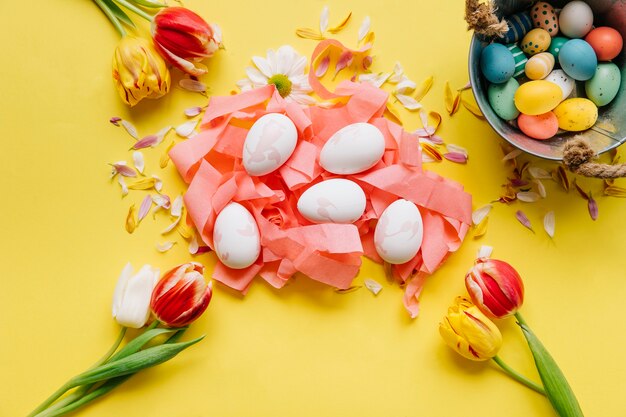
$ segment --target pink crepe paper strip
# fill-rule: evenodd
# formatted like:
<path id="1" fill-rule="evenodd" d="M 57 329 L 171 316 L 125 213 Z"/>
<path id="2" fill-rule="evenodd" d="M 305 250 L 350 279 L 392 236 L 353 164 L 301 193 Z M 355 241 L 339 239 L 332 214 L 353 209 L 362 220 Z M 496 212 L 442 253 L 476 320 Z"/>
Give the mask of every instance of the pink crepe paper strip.
<path id="1" fill-rule="evenodd" d="M 170 152 L 170 157 L 189 187 L 184 198 L 190 217 L 206 244 L 213 249 L 212 232 L 216 216 L 229 202 L 235 201 L 245 206 L 256 219 L 261 237 L 262 252 L 255 264 L 243 270 L 232 270 L 218 262 L 213 274 L 215 279 L 243 293 L 247 292 L 255 276 L 259 275 L 274 287 L 281 288 L 297 272 L 323 283 L 343 290 L 350 287 L 360 268 L 362 254 L 382 264 L 373 242 L 375 223 L 387 206 L 399 198 L 409 199 L 418 206 L 424 221 L 424 237 L 421 249 L 410 262 L 392 267 L 394 278 L 406 286 L 404 303 L 413 318 L 418 314 L 418 299 L 426 277 L 438 268 L 448 255 L 460 246 L 471 224 L 471 198 L 459 184 L 422 169 L 418 137 L 407 132 L 400 126 L 383 117 L 388 97 L 386 92 L 367 84 L 342 82 L 332 95 L 343 99 L 332 108 L 304 107 L 283 100 L 272 85 L 239 94 L 223 97 L 212 97 L 201 122 L 199 134 L 175 146 Z M 362 187 L 367 197 L 366 211 L 354 224 L 312 224 L 300 215 L 296 207 L 299 196 L 312 185 L 336 176 L 325 171 L 318 165 L 319 152 L 327 140 L 340 128 L 355 122 L 369 122 L 380 129 L 385 139 L 385 152 L 381 161 L 368 171 L 359 174 L 343 176 L 354 181 Z M 262 115 L 273 112 L 286 114 L 296 125 L 299 141 L 293 155 L 280 169 L 262 177 L 250 177 L 242 166 L 241 151 L 249 126 Z"/>

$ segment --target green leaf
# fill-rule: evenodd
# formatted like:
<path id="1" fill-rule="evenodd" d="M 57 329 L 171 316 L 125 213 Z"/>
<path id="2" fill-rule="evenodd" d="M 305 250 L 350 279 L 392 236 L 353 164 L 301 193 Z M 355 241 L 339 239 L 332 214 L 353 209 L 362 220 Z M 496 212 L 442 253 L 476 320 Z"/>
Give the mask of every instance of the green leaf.
<path id="1" fill-rule="evenodd" d="M 146 0 L 129 0 L 130 2 L 136 4 L 134 5 L 150 8 L 162 8 L 167 7 L 167 5 L 158 1 Z"/>
<path id="2" fill-rule="evenodd" d="M 108 363 L 124 358 L 139 351 L 144 345 L 154 338 L 160 335 L 174 332 L 179 329 L 173 329 L 155 328 L 153 329 L 149 329 L 145 331 L 126 344 L 123 348 L 108 359 L 107 362 Z"/>
<path id="3" fill-rule="evenodd" d="M 123 10 L 115 3 L 111 0 L 100 0 L 112 13 L 115 17 L 130 27 L 135 28 L 135 24 Z"/>
<path id="4" fill-rule="evenodd" d="M 203 336 L 191 341 L 178 343 L 161 345 L 145 349 L 118 360 L 112 361 L 91 370 L 89 370 L 71 379 L 69 385 L 72 387 L 93 383 L 134 373 L 139 371 L 162 363 L 174 357 L 183 350 L 198 342 L 204 338 Z"/>
<path id="5" fill-rule="evenodd" d="M 536 366 L 548 398 L 560 417 L 583 417 L 583 413 L 575 396 L 565 377 L 556 362 L 536 336 L 525 323 L 518 323 L 526 339 L 533 356 Z"/>

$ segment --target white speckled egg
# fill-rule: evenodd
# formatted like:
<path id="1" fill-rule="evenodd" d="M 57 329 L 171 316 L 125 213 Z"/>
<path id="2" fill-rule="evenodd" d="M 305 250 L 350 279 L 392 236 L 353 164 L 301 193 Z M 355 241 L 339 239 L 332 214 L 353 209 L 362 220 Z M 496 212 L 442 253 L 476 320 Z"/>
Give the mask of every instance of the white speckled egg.
<path id="1" fill-rule="evenodd" d="M 416 205 L 408 200 L 400 199 L 388 206 L 382 214 L 376 226 L 374 237 L 376 252 L 387 262 L 393 264 L 400 264 L 405 263 L 412 259 L 420 249 L 423 237 L 423 224 L 421 215 Z"/>
<path id="2" fill-rule="evenodd" d="M 250 212 L 240 204 L 231 202 L 220 212 L 215 221 L 213 235 L 214 249 L 219 259 L 225 266 L 235 269 L 242 269 L 254 264 L 260 253 L 260 236 L 257 224 Z"/>
<path id="3" fill-rule="evenodd" d="M 344 127 L 332 135 L 322 148 L 320 155 L 320 165 L 329 172 L 336 174 L 353 174 L 362 172 L 374 166 L 381 158 L 385 149 L 385 141 L 382 132 L 376 127 L 368 123 L 355 123 Z"/>
<path id="4" fill-rule="evenodd" d="M 330 179 L 316 184 L 305 191 L 300 197 L 297 204 L 298 211 L 308 220 L 315 223 L 352 223 L 357 220 L 363 215 L 366 205 L 366 197 L 364 192 L 359 185 L 352 181 L 345 179 Z"/>
<path id="5" fill-rule="evenodd" d="M 265 175 L 274 171 L 284 164 L 289 158 L 295 149 L 297 140 L 297 131 L 295 125 L 287 116 L 277 113 L 271 113 L 265 115 L 260 118 L 253 124 L 248 133 L 244 142 L 243 151 L 243 165 L 248 174 L 255 176 Z"/>
<path id="6" fill-rule="evenodd" d="M 561 11 L 559 17 L 559 25 L 561 33 L 570 38 L 582 38 L 592 29 L 594 16 L 592 11 L 589 5 L 583 1 L 577 0 L 566 4 Z"/>
<path id="7" fill-rule="evenodd" d="M 563 100 L 569 97 L 573 90 L 575 86 L 575 81 L 571 78 L 562 70 L 558 69 L 559 70 L 554 70 L 544 79 L 557 85 L 561 88 L 563 96 L 562 99 Z"/>

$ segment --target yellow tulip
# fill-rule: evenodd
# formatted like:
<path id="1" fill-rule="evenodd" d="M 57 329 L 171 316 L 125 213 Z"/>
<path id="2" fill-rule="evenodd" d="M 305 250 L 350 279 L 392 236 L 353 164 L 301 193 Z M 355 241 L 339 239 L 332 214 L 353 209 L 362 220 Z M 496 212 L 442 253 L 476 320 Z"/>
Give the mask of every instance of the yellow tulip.
<path id="1" fill-rule="evenodd" d="M 440 333 L 447 345 L 465 358 L 476 361 L 482 361 L 491 359 L 497 354 L 502 344 L 502 336 L 497 326 L 474 305 L 467 299 L 463 297 L 457 297 L 454 305 L 448 309 L 448 313 L 444 318 L 443 322 L 439 326 Z"/>
<path id="2" fill-rule="evenodd" d="M 169 91 L 171 80 L 169 72 L 164 61 L 148 40 L 132 36 L 125 36 L 121 40 L 115 51 L 112 64 L 114 80 L 119 93 L 124 102 L 132 106 L 136 105 L 142 98 L 159 98 Z"/>

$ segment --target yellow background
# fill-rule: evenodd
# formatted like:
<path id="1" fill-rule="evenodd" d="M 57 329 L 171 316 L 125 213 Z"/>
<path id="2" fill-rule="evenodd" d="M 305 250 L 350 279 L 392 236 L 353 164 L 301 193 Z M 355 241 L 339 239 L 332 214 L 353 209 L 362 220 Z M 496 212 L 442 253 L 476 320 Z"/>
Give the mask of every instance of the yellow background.
<path id="1" fill-rule="evenodd" d="M 377 298 L 364 288 L 346 295 L 301 277 L 279 292 L 258 279 L 244 298 L 218 284 L 207 314 L 191 327 L 187 338 L 206 333 L 206 339 L 166 364 L 141 373 L 110 395 L 80 411 L 85 416 L 209 417 L 344 416 L 555 416 L 545 399 L 502 374 L 492 363 L 469 363 L 444 346 L 437 332 L 438 322 L 456 295 L 465 294 L 463 278 L 481 244 L 495 246 L 494 256 L 509 261 L 522 273 L 526 287 L 525 317 L 563 368 L 587 416 L 625 416 L 626 368 L 623 305 L 626 294 L 626 218 L 624 200 L 601 196 L 600 181 L 580 181 L 595 193 L 601 213 L 596 223 L 589 218 L 585 202 L 575 191 L 566 193 L 556 184 L 546 180 L 548 198 L 534 204 L 495 205 L 486 236 L 475 241 L 470 235 L 463 246 L 427 283 L 422 298 L 420 317 L 411 321 L 401 305 L 403 290 L 386 282 L 380 267 L 366 261 L 355 284 L 370 276 L 385 286 Z M 175 88 L 167 97 L 128 109 L 118 99 L 110 78 L 110 60 L 118 36 L 95 4 L 85 1 L 4 2 L 0 37 L 3 41 L 0 75 L 0 175 L 2 186 L 0 257 L 3 273 L 0 294 L 0 417 L 24 416 L 69 377 L 86 368 L 106 350 L 119 330 L 110 316 L 111 297 L 118 274 L 129 259 L 137 267 L 147 262 L 164 269 L 191 259 L 181 241 L 168 254 L 159 254 L 154 247 L 168 221 L 164 216 L 147 217 L 132 236 L 122 228 L 129 204 L 141 202 L 145 192 L 133 192 L 122 200 L 117 183 L 109 181 L 109 162 L 130 158 L 130 137 L 107 121 L 114 114 L 132 120 L 143 135 L 184 122 L 183 108 L 207 103 L 205 97 Z M 462 1 L 388 1 L 205 1 L 195 0 L 186 5 L 222 27 L 227 48 L 209 62 L 210 74 L 203 79 L 215 94 L 229 94 L 253 55 L 264 55 L 267 49 L 289 43 L 308 57 L 316 42 L 295 37 L 296 27 L 316 27 L 322 5 L 329 4 L 332 26 L 352 10 L 354 20 L 339 37 L 354 46 L 360 21 L 369 14 L 376 35 L 374 71 L 390 71 L 396 60 L 402 62 L 408 76 L 418 83 L 433 74 L 436 84 L 423 102 L 426 108 L 445 114 L 440 136 L 469 150 L 470 162 L 465 167 L 446 162 L 428 167 L 463 183 L 474 196 L 475 208 L 497 198 L 511 168 L 504 165 L 498 139 L 487 125 L 462 108 L 453 118 L 444 113 L 443 89 L 446 79 L 456 88 L 467 83 L 466 59 L 470 36 L 465 30 Z M 500 355 L 514 367 L 537 380 L 522 336 L 511 320 L 499 323 L 506 341 Z M 146 150 L 147 172 L 162 175 L 167 193 L 174 196 L 185 188 L 171 164 L 163 171 L 157 167 L 163 147 Z M 542 230 L 541 219 L 548 209 L 556 212 L 557 236 L 551 241 Z M 523 208 L 535 226 L 535 235 L 518 224 L 513 214 Z M 417 114 L 402 113 L 408 129 L 419 127 Z M 208 279 L 215 258 L 204 254 L 193 259 L 208 264 Z M 531 158 L 532 163 L 551 169 L 555 166 Z"/>

